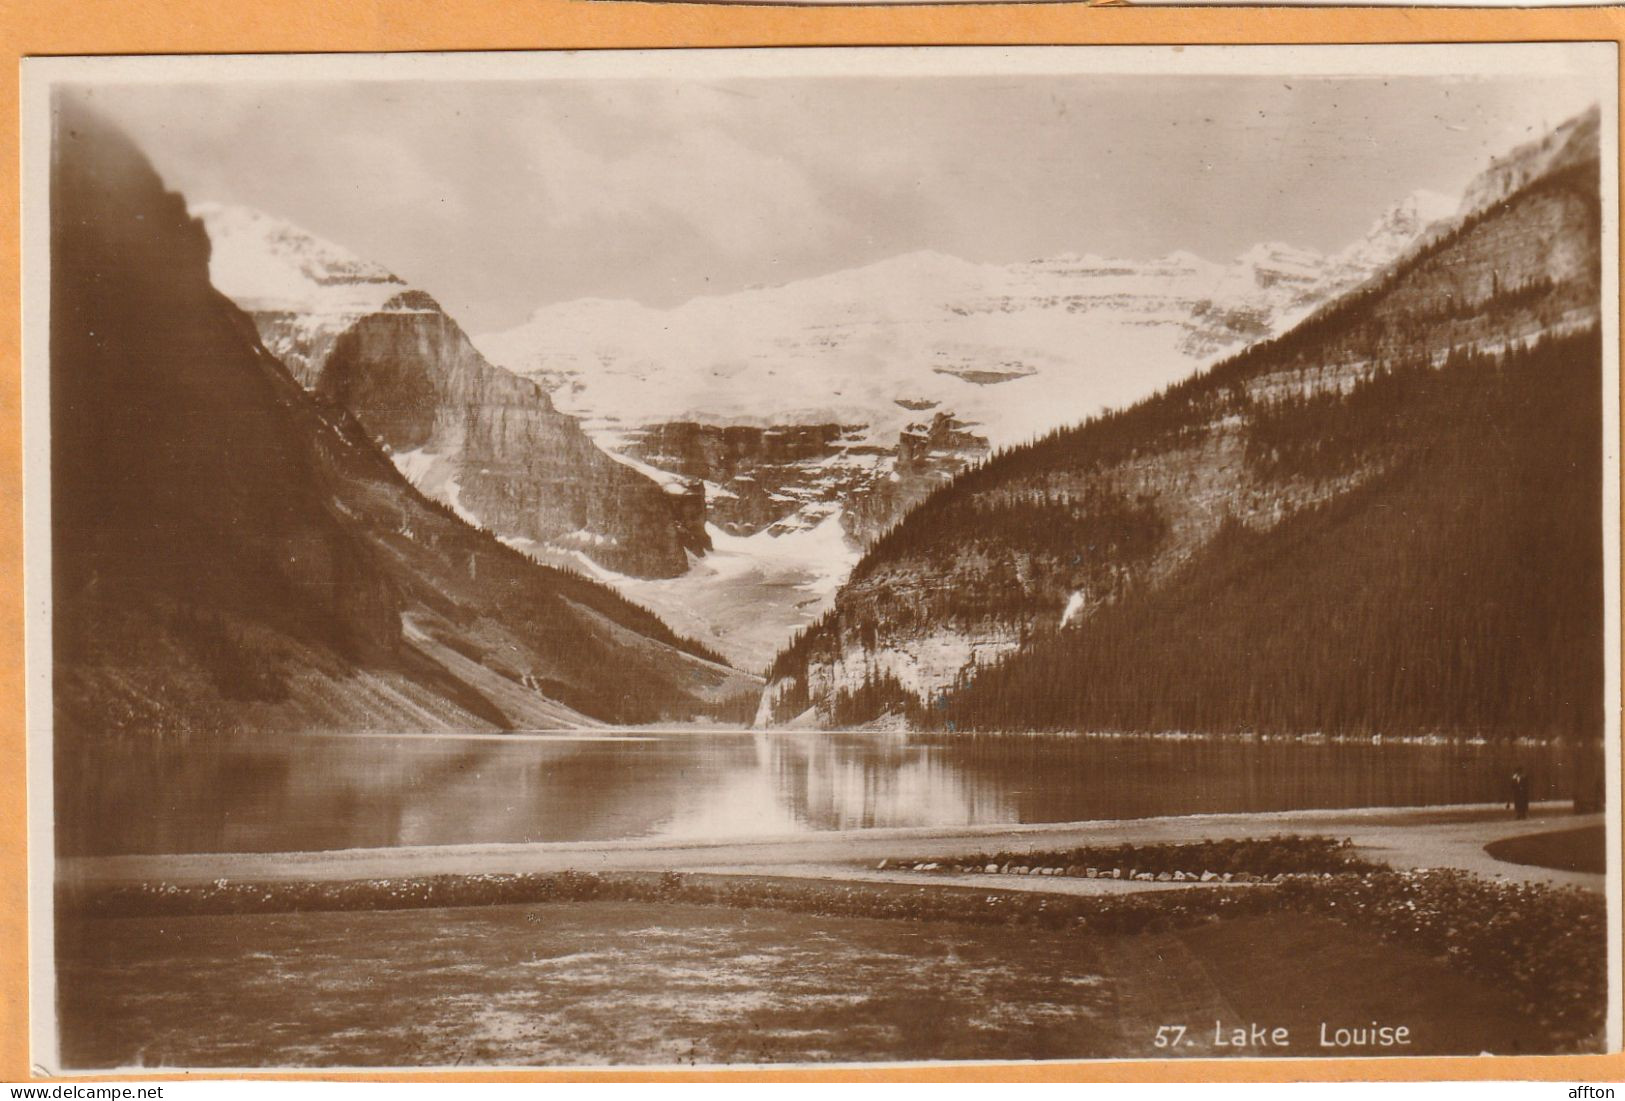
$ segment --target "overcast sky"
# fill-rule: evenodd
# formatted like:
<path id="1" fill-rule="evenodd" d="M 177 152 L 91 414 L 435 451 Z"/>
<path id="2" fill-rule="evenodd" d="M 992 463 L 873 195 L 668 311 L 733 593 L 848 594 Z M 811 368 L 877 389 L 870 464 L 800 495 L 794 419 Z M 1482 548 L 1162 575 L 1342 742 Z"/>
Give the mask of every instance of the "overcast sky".
<path id="1" fill-rule="evenodd" d="M 1456 194 L 1492 155 L 1533 136 L 1591 102 L 1590 90 L 1565 78 L 1016 76 L 802 77 L 694 81 L 620 79 L 495 82 L 152 84 L 98 88 L 94 100 L 144 147 L 168 183 L 188 196 L 256 206 L 351 248 L 433 293 L 474 333 L 518 324 L 541 304 L 584 296 L 627 297 L 658 305 L 756 284 L 784 282 L 927 248 L 976 261 L 1008 261 L 1074 250 L 1145 259 L 1180 248 L 1222 261 L 1265 239 L 1330 250 L 1357 238 L 1388 203 L 1418 188 Z"/>

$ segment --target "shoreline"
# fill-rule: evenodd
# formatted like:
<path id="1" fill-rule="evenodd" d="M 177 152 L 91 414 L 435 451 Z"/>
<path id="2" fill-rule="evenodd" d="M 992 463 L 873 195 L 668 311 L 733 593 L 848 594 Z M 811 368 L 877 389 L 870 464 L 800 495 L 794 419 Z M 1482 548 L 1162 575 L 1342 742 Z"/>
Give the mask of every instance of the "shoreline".
<path id="1" fill-rule="evenodd" d="M 607 725 L 466 732 L 440 731 L 289 732 L 291 737 L 344 739 L 357 737 L 390 740 L 571 740 L 573 735 L 591 735 L 604 740 L 696 736 L 888 737 L 921 739 L 923 744 L 935 746 L 980 739 L 1046 739 L 1130 741 L 1194 741 L 1385 746 L 1424 748 L 1445 746 L 1547 748 L 1569 744 L 1570 740 L 1557 736 L 1518 735 L 1511 737 L 1488 737 L 1478 734 L 1421 734 L 1265 733 L 1232 731 L 970 730 L 955 732 L 931 729 L 848 728 L 659 723 L 642 725 Z"/>
<path id="2" fill-rule="evenodd" d="M 702 871 L 715 875 L 771 875 L 818 880 L 873 880 L 878 874 L 897 882 L 947 885 L 950 878 L 911 872 L 875 872 L 878 860 L 950 858 L 977 853 L 986 841 L 1010 852 L 1125 842 L 1146 844 L 1295 833 L 1327 833 L 1350 838 L 1362 857 L 1398 868 L 1449 867 L 1507 879 L 1605 890 L 1606 876 L 1507 863 L 1489 856 L 1482 846 L 1505 837 L 1603 823 L 1604 814 L 1573 814 L 1565 801 L 1534 804 L 1530 819 L 1516 821 L 1500 804 L 1459 804 L 1430 807 L 1386 807 L 1213 814 L 1077 822 L 956 827 L 894 827 L 846 831 L 816 831 L 762 838 L 644 839 L 523 843 L 489 843 L 297 852 L 158 854 L 58 858 L 56 886 L 71 889 L 153 883 L 184 885 L 217 881 L 310 882 L 445 875 L 528 874 L 569 871 L 598 872 Z M 986 882 L 972 875 L 952 878 L 960 886 Z"/>

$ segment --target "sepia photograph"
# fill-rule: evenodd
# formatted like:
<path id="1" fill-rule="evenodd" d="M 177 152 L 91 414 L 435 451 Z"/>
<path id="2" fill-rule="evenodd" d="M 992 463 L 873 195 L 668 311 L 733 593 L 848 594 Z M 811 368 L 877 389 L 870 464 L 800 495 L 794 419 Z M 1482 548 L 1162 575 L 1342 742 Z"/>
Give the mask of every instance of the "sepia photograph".
<path id="1" fill-rule="evenodd" d="M 1615 42 L 1464 45 L 956 47 L 30 58 L 23 63 L 24 415 L 33 1062 L 53 1075 L 184 1070 L 768 1066 L 1582 1054 L 1619 1051 L 1619 71 Z"/>

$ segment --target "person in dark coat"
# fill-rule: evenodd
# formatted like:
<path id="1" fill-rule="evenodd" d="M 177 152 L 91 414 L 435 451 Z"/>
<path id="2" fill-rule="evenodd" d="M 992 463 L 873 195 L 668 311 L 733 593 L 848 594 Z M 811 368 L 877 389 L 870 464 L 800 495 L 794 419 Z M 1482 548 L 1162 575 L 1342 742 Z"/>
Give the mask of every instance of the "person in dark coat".
<path id="1" fill-rule="evenodd" d="M 1530 785 L 1528 776 L 1522 766 L 1517 766 L 1512 774 L 1510 781 L 1510 788 L 1511 796 L 1510 805 L 1514 808 L 1517 819 L 1522 820 L 1528 818 Z"/>

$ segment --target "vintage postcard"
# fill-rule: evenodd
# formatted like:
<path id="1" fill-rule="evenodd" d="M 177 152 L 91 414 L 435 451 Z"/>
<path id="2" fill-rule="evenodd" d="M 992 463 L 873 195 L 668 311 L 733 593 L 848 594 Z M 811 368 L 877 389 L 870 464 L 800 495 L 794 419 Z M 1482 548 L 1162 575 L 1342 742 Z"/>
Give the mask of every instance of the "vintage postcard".
<path id="1" fill-rule="evenodd" d="M 1619 66 L 1614 41 L 1421 45 L 1060 46 L 29 58 L 22 69 L 33 1063 L 47 1073 L 448 1068 L 717 1067 L 1582 1054 L 1619 1051 Z"/>

